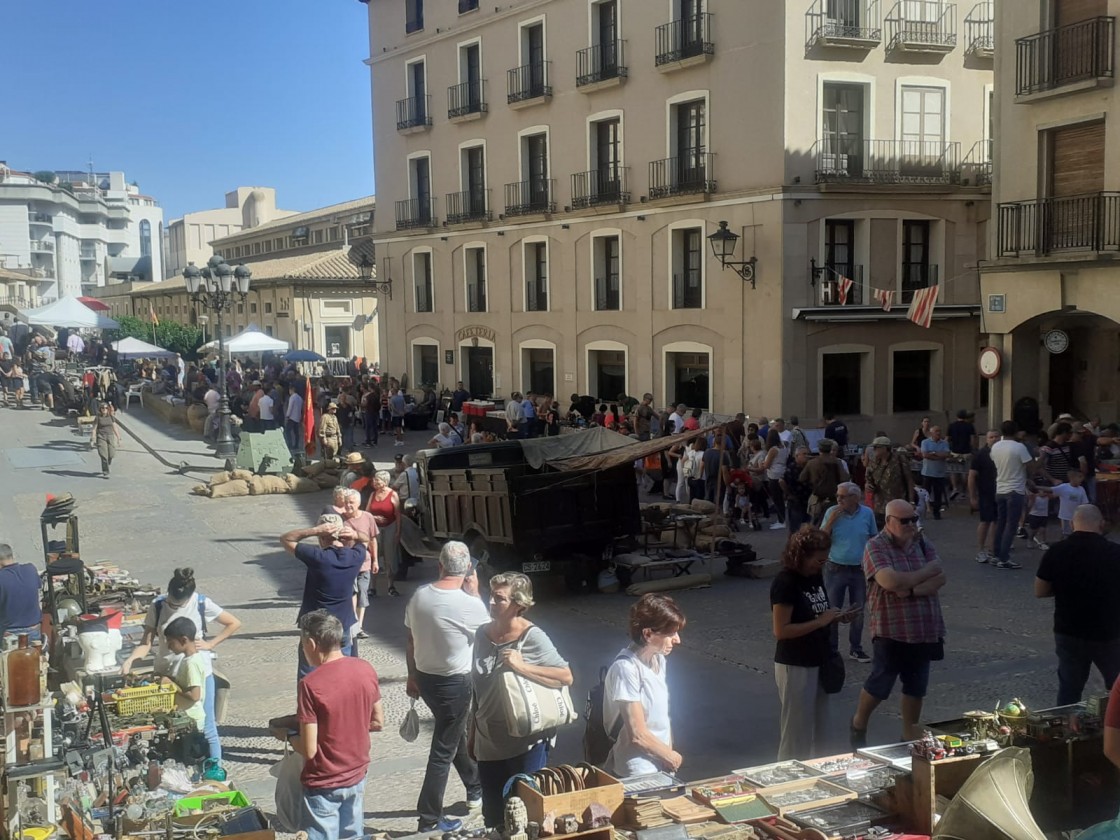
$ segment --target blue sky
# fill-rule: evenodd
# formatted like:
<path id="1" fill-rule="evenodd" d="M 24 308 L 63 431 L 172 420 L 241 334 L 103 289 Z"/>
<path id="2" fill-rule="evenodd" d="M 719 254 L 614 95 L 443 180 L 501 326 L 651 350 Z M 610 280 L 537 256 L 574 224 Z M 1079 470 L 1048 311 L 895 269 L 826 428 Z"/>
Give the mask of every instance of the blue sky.
<path id="1" fill-rule="evenodd" d="M 354 0 L 3 0 L 4 47 L 0 52 L 0 78 L 5 80 L 0 116 L 0 159 L 16 170 L 86 169 L 91 155 L 97 171 L 121 170 L 163 205 L 166 221 L 191 211 L 223 206 L 224 193 L 238 186 L 273 186 L 281 208 L 302 211 L 374 193 L 369 70 L 362 62 L 368 55 L 367 8 Z"/>

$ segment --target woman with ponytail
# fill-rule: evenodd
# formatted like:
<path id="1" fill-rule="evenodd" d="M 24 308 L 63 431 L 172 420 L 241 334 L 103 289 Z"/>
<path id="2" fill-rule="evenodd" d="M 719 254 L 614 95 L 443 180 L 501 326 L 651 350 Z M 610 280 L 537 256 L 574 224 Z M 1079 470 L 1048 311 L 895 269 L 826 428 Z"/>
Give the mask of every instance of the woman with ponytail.
<path id="1" fill-rule="evenodd" d="M 128 673 L 136 661 L 148 655 L 154 641 L 157 647 L 153 662 L 153 670 L 156 675 L 174 678 L 182 658 L 168 647 L 164 634 L 165 627 L 177 618 L 185 618 L 191 621 L 195 629 L 195 646 L 203 655 L 206 679 L 202 697 L 206 718 L 203 731 L 209 745 L 211 758 L 220 761 L 222 756 L 214 709 L 215 685 L 212 666 L 213 650 L 241 628 L 241 621 L 212 600 L 197 592 L 193 568 L 176 568 L 168 587 L 167 594 L 157 597 L 149 608 L 144 624 L 144 632 L 141 642 L 132 651 L 122 666 L 122 673 Z"/>
<path id="2" fill-rule="evenodd" d="M 775 578 L 771 587 L 773 633 L 776 639 L 775 678 L 781 703 L 779 760 L 814 757 L 816 732 L 823 723 L 825 708 L 825 694 L 819 683 L 819 672 L 830 654 L 829 627 L 841 617 L 841 612 L 830 607 L 822 575 L 831 545 L 831 538 L 825 531 L 804 524 L 789 540 L 782 556 L 783 569 Z"/>

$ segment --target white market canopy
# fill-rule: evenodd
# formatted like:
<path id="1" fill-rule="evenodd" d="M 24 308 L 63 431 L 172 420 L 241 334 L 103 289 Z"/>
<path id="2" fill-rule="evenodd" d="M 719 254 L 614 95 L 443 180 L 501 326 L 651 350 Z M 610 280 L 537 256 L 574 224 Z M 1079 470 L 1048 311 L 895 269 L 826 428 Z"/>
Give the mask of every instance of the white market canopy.
<path id="1" fill-rule="evenodd" d="M 175 355 L 174 351 L 168 350 L 134 337 L 127 337 L 112 343 L 113 349 L 117 352 L 119 357 L 125 359 L 138 358 L 167 357 Z"/>
<path id="2" fill-rule="evenodd" d="M 266 352 L 281 353 L 289 349 L 288 342 L 269 336 L 257 329 L 250 327 L 233 337 L 225 340 L 224 347 L 227 355 L 234 353 L 262 353 Z M 219 350 L 219 341 L 216 339 L 203 345 L 201 350 L 214 351 Z"/>
<path id="3" fill-rule="evenodd" d="M 74 296 L 59 299 L 51 304 L 25 312 L 28 324 L 73 329 L 89 328 L 104 329 L 115 329 L 120 326 L 116 321 L 89 308 Z"/>

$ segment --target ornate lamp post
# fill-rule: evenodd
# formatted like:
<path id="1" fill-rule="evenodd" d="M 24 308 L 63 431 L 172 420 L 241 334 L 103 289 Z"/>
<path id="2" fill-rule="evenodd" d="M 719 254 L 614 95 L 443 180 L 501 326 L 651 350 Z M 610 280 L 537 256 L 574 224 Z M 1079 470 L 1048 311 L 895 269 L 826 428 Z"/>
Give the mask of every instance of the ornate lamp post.
<path id="1" fill-rule="evenodd" d="M 755 265 L 757 261 L 755 257 L 745 261 L 734 260 L 735 251 L 739 236 L 728 229 L 728 222 L 720 221 L 718 230 L 707 237 L 711 243 L 714 256 L 720 263 L 722 268 L 731 268 L 737 272 L 744 282 L 750 282 L 752 287 L 755 288 Z"/>
<path id="2" fill-rule="evenodd" d="M 219 430 L 214 453 L 220 458 L 229 459 L 236 456 L 238 445 L 232 434 L 229 403 L 227 392 L 223 315 L 231 310 L 234 303 L 244 301 L 249 291 L 251 270 L 242 264 L 232 268 L 220 255 L 213 255 L 201 270 L 192 262 L 182 271 L 186 288 L 191 300 L 216 314 L 219 343 Z"/>

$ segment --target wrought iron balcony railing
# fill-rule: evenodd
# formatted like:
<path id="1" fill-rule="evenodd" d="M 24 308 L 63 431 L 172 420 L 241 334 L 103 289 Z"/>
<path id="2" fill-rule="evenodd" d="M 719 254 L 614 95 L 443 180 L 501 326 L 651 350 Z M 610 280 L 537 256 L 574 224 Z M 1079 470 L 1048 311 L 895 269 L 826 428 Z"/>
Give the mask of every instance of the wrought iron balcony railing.
<path id="1" fill-rule="evenodd" d="M 821 278 L 817 283 L 819 306 L 841 305 L 840 286 L 840 276 L 846 277 L 854 282 L 846 295 L 845 305 L 864 305 L 863 266 L 850 263 L 825 263 L 826 267 L 831 270 L 822 273 Z"/>
<path id="2" fill-rule="evenodd" d="M 938 0 L 898 0 L 887 17 L 889 40 L 888 49 L 906 52 L 948 52 L 955 48 L 957 41 L 956 18 L 956 5 Z"/>
<path id="3" fill-rule="evenodd" d="M 430 94 L 422 96 L 414 96 L 396 101 L 396 119 L 398 131 L 423 126 L 432 126 Z"/>
<path id="4" fill-rule="evenodd" d="M 716 182 L 714 172 L 714 153 L 689 153 L 684 155 L 651 162 L 649 166 L 649 199 L 657 199 L 687 194 L 710 193 L 716 192 Z"/>
<path id="5" fill-rule="evenodd" d="M 815 144 L 813 153 L 816 160 L 816 183 L 906 183 L 949 184 L 958 183 L 960 176 L 960 144 L 955 142 L 904 140 L 862 140 L 850 137 L 822 139 Z"/>
<path id="6" fill-rule="evenodd" d="M 395 202 L 396 224 L 396 230 L 404 230 L 433 227 L 436 223 L 435 210 L 435 199 L 430 197 L 421 197 L 421 198 L 402 200 Z"/>
<path id="7" fill-rule="evenodd" d="M 901 293 L 901 303 L 908 304 L 912 301 L 914 292 L 920 289 L 938 285 L 939 279 L 939 266 L 925 262 L 902 262 L 901 267 L 902 286 Z"/>
<path id="8" fill-rule="evenodd" d="M 994 32 L 994 0 L 983 0 L 975 5 L 965 20 L 965 31 L 966 54 L 989 59 L 994 56 L 995 47 Z"/>
<path id="9" fill-rule="evenodd" d="M 1120 192 L 1099 192 L 1065 197 L 1051 197 L 998 204 L 997 250 L 1000 257 L 1015 257 L 1025 255 L 1043 256 L 1057 252 L 1076 251 L 1102 252 L 1107 251 L 1120 251 Z"/>
<path id="10" fill-rule="evenodd" d="M 446 199 L 446 224 L 459 224 L 471 222 L 490 221 L 492 217 L 490 201 L 490 189 L 469 190 L 447 194 Z"/>
<path id="11" fill-rule="evenodd" d="M 531 179 L 524 181 L 505 184 L 505 215 L 512 216 L 540 213 L 552 213 L 556 211 L 555 194 L 555 179 Z"/>
<path id="12" fill-rule="evenodd" d="M 576 83 L 578 87 L 618 78 L 627 78 L 628 68 L 625 61 L 625 40 L 615 40 L 578 50 L 577 65 L 578 69 Z"/>
<path id="13" fill-rule="evenodd" d="M 453 119 L 469 115 L 487 113 L 488 107 L 485 96 L 486 79 L 475 79 L 448 87 L 448 118 Z"/>
<path id="14" fill-rule="evenodd" d="M 861 48 L 866 49 L 882 42 L 882 32 L 879 0 L 814 0 L 806 13 L 806 47 L 817 45 Z"/>
<path id="15" fill-rule="evenodd" d="M 699 56 L 714 54 L 714 43 L 711 35 L 712 13 L 700 13 L 659 25 L 656 29 L 656 47 L 655 62 L 657 66 L 668 64 Z"/>
<path id="16" fill-rule="evenodd" d="M 1042 32 L 1016 40 L 1016 95 L 1021 96 L 1050 90 L 1088 80 L 1114 77 L 1115 17 L 1099 17 Z"/>
<path id="17" fill-rule="evenodd" d="M 630 194 L 628 188 L 628 167 L 605 168 L 572 174 L 571 181 L 572 207 L 581 209 L 606 204 L 624 204 L 630 202 Z"/>
<path id="18" fill-rule="evenodd" d="M 539 61 L 510 69 L 507 73 L 507 102 L 511 104 L 552 95 L 552 88 L 550 82 L 551 61 Z"/>

